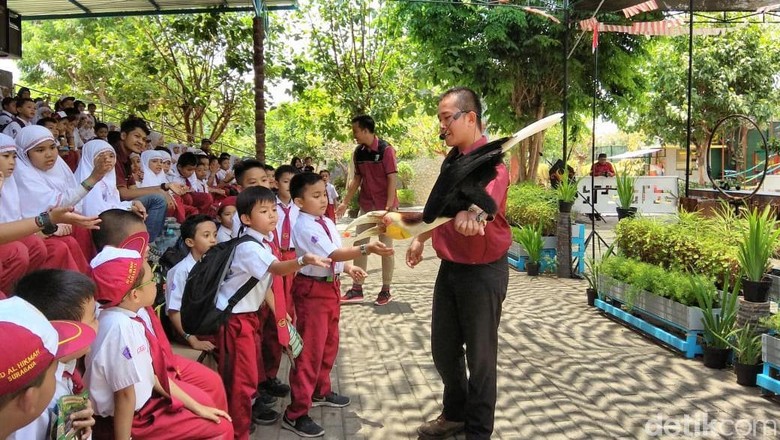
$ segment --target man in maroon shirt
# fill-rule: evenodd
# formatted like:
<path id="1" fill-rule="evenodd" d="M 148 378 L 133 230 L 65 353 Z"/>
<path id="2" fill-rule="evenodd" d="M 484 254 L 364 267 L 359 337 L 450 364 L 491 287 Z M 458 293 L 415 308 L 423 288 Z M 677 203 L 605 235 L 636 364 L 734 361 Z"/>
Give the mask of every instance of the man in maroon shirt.
<path id="1" fill-rule="evenodd" d="M 511 233 L 505 215 L 509 176 L 505 166 L 501 164 L 496 167 L 497 175 L 485 188 L 497 203 L 498 211 L 493 221 L 487 222 L 484 214 L 477 206 L 458 213 L 453 220 L 413 239 L 407 252 L 407 265 L 413 268 L 421 261 L 425 241 L 432 237 L 434 249 L 441 262 L 433 294 L 431 341 L 433 360 L 444 384 L 443 411 L 437 418 L 421 425 L 417 431 L 421 438 L 446 438 L 465 430 L 467 439 L 489 439 L 493 431 L 496 396 L 497 331 L 508 284 L 507 252 L 511 242 Z M 485 145 L 488 139 L 482 134 L 481 106 L 479 97 L 470 89 L 460 87 L 448 90 L 439 100 L 438 113 L 441 134 L 448 145 L 453 147 L 444 162 L 457 162 L 460 156 Z M 466 364 L 469 368 L 467 377 Z"/>
<path id="2" fill-rule="evenodd" d="M 392 146 L 384 140 L 377 137 L 374 132 L 375 128 L 375 121 L 369 115 L 360 115 L 352 119 L 353 136 L 359 145 L 354 151 L 353 158 L 355 165 L 355 177 L 351 182 L 342 203 L 336 209 L 336 217 L 342 217 L 359 186 L 360 190 L 359 198 L 360 214 L 377 210 L 395 210 L 399 206 L 396 194 L 397 170 L 396 155 Z M 390 289 L 394 268 L 394 255 L 382 256 L 382 286 L 374 304 L 382 307 L 392 300 Z M 352 286 L 341 299 L 342 302 L 363 302 L 362 281 L 355 281 Z M 367 255 L 354 259 L 354 264 L 366 271 L 367 265 Z M 386 246 L 392 247 L 393 239 L 382 234 L 378 237 Z M 371 225 L 360 225 L 355 232 L 359 234 Z M 357 246 L 368 243 L 368 239 L 353 243 Z"/>

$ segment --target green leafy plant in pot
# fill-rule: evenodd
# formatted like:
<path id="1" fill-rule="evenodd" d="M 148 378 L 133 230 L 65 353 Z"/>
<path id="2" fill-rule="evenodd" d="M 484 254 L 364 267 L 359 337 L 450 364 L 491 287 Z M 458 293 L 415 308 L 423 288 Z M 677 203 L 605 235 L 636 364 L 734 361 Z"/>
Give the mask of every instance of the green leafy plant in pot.
<path id="1" fill-rule="evenodd" d="M 704 328 L 703 337 L 703 362 L 707 368 L 721 369 L 725 367 L 731 353 L 732 348 L 728 340 L 735 326 L 737 315 L 737 299 L 740 288 L 739 281 L 730 287 L 728 277 L 724 276 L 722 297 L 712 283 L 700 277 L 690 277 L 690 287 L 702 311 L 703 316 L 702 320 Z M 717 310 L 718 301 L 721 309 Z"/>
<path id="2" fill-rule="evenodd" d="M 754 327 L 749 324 L 741 328 L 734 329 L 723 341 L 729 345 L 734 351 L 735 355 L 735 359 L 734 366 L 737 377 L 737 383 L 744 386 L 756 387 L 756 377 L 761 372 L 762 368 L 761 358 L 762 354 L 762 349 L 761 334 L 756 332 Z"/>
<path id="3" fill-rule="evenodd" d="M 563 177 L 555 190 L 558 200 L 559 212 L 570 212 L 577 194 L 578 181 L 570 179 L 568 170 L 563 173 Z"/>
<path id="4" fill-rule="evenodd" d="M 631 206 L 634 198 L 634 191 L 636 178 L 625 174 L 616 174 L 616 182 L 618 197 L 618 204 L 617 211 L 619 220 L 626 218 L 633 218 L 637 211 L 637 208 Z"/>
<path id="5" fill-rule="evenodd" d="M 588 305 L 592 307 L 595 306 L 595 301 L 598 292 L 599 274 L 600 266 L 592 258 L 588 258 L 585 263 L 586 268 L 583 276 L 588 283 L 588 288 L 586 289 L 587 301 Z"/>
<path id="6" fill-rule="evenodd" d="M 770 206 L 766 207 L 760 214 L 757 208 L 749 211 L 746 218 L 748 227 L 738 245 L 738 252 L 737 257 L 742 269 L 743 277 L 742 283 L 745 300 L 751 302 L 766 302 L 768 298 L 768 293 L 771 286 L 771 281 L 766 275 L 769 268 L 769 261 L 777 246 L 778 237 L 780 237 L 780 229 L 778 229 L 778 223 Z"/>
<path id="7" fill-rule="evenodd" d="M 520 231 L 517 235 L 518 242 L 525 250 L 528 255 L 528 258 L 526 264 L 526 271 L 529 276 L 537 276 L 539 273 L 541 259 L 541 255 L 543 247 L 542 232 L 541 226 L 537 225 L 526 225 L 520 229 Z"/>

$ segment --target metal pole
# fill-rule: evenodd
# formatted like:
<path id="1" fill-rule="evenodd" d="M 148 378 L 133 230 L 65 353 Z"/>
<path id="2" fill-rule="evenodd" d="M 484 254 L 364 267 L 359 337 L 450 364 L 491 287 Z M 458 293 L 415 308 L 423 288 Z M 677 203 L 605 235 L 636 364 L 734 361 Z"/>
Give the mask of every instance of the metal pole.
<path id="1" fill-rule="evenodd" d="M 569 25 L 570 17 L 568 0 L 564 0 L 564 30 L 563 55 L 564 59 L 563 86 L 563 136 L 562 157 L 565 166 L 567 162 L 568 128 L 568 78 L 569 74 L 568 57 L 570 32 Z"/>
<path id="2" fill-rule="evenodd" d="M 591 171 L 595 160 L 595 147 L 596 137 L 595 133 L 596 127 L 597 95 L 598 91 L 598 59 L 599 47 L 597 44 L 594 50 L 594 68 L 593 89 L 592 112 L 592 126 Z M 594 192 L 595 182 L 595 178 L 594 173 L 591 172 L 591 214 L 592 233 L 594 234 L 594 238 L 591 244 L 592 246 L 592 256 L 594 262 L 596 258 L 596 243 L 595 226 L 596 221 Z"/>
<path id="3" fill-rule="evenodd" d="M 689 45 L 688 76 L 687 99 L 688 100 L 687 111 L 687 125 L 686 148 L 686 157 L 685 192 L 685 198 L 689 197 L 690 173 L 691 137 L 692 139 L 692 80 L 693 58 L 693 31 L 694 9 L 694 4 L 693 0 L 689 0 Z"/>

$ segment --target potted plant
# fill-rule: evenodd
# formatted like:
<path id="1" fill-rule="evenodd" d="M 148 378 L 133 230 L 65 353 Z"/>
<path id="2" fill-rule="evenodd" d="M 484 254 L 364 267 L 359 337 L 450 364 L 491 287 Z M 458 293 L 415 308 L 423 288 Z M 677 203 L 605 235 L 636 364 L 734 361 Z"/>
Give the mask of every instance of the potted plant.
<path id="1" fill-rule="evenodd" d="M 703 362 L 706 367 L 717 369 L 724 369 L 731 353 L 731 347 L 728 339 L 732 333 L 737 319 L 737 298 L 740 287 L 738 280 L 730 290 L 728 277 L 724 277 L 723 286 L 723 292 L 720 299 L 720 310 L 716 311 L 717 300 L 719 296 L 718 292 L 714 286 L 698 277 L 690 278 L 690 286 L 702 311 L 702 321 L 704 328 L 703 337 L 704 341 L 703 348 Z"/>
<path id="2" fill-rule="evenodd" d="M 595 300 L 597 296 L 597 288 L 599 281 L 599 265 L 591 258 L 586 259 L 586 269 L 583 275 L 589 285 L 586 291 L 588 305 L 592 307 L 595 306 Z"/>
<path id="3" fill-rule="evenodd" d="M 557 195 L 558 201 L 559 211 L 563 213 L 570 212 L 577 194 L 577 181 L 570 179 L 568 170 L 563 173 L 563 177 L 555 190 Z"/>
<path id="4" fill-rule="evenodd" d="M 528 255 L 528 258 L 526 264 L 526 271 L 529 276 L 537 276 L 539 272 L 543 242 L 541 232 L 541 226 L 531 225 L 527 225 L 521 228 L 517 238 Z"/>
<path id="5" fill-rule="evenodd" d="M 761 372 L 762 368 L 761 358 L 762 354 L 762 349 L 761 334 L 755 332 L 755 328 L 749 324 L 743 327 L 733 330 L 729 336 L 723 340 L 734 350 L 735 356 L 734 366 L 737 377 L 737 383 L 741 385 L 755 387 L 757 375 Z"/>
<path id="6" fill-rule="evenodd" d="M 618 218 L 620 220 L 624 218 L 633 218 L 637 211 L 637 207 L 631 207 L 634 197 L 634 190 L 636 178 L 625 174 L 616 174 L 616 183 L 619 203 L 617 208 Z"/>
<path id="7" fill-rule="evenodd" d="M 743 277 L 743 291 L 746 302 L 767 302 L 772 280 L 766 276 L 769 268 L 769 261 L 775 250 L 780 232 L 775 217 L 769 205 L 761 213 L 756 209 L 750 210 L 746 216 L 748 227 L 738 245 L 738 252 L 737 257 L 742 269 Z"/>

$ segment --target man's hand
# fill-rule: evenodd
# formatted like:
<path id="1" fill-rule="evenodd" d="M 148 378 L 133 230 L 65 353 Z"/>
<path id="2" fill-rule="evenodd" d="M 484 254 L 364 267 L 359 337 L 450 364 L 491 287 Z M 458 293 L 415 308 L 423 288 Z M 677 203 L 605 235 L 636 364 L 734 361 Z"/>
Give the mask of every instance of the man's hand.
<path id="1" fill-rule="evenodd" d="M 332 262 L 331 258 L 324 258 L 311 253 L 308 253 L 303 256 L 303 261 L 305 265 L 310 265 L 319 267 L 328 268 L 331 266 Z"/>
<path id="2" fill-rule="evenodd" d="M 337 207 L 335 211 L 336 217 L 339 218 L 343 216 L 349 206 L 345 203 L 347 202 L 341 202 Z"/>
<path id="3" fill-rule="evenodd" d="M 345 269 L 345 272 L 355 281 L 359 282 L 363 281 L 367 275 L 367 272 L 358 266 L 349 264 Z"/>
<path id="4" fill-rule="evenodd" d="M 477 222 L 475 213 L 467 211 L 459 211 L 454 220 L 455 230 L 464 236 L 485 235 L 484 226 L 485 228 L 485 222 Z"/>
<path id="5" fill-rule="evenodd" d="M 392 247 L 388 247 L 383 243 L 379 241 L 375 241 L 367 244 L 366 250 L 371 254 L 376 254 L 382 256 L 389 256 L 394 254 L 394 250 Z"/>
<path id="6" fill-rule="evenodd" d="M 189 188 L 185 185 L 184 185 L 177 183 L 169 183 L 167 187 L 177 195 L 183 195 L 189 192 Z"/>
<path id="7" fill-rule="evenodd" d="M 140 217 L 145 221 L 147 217 L 147 214 L 145 206 L 138 200 L 133 200 L 131 206 L 131 211 Z"/>
<path id="8" fill-rule="evenodd" d="M 414 237 L 411 242 L 406 254 L 406 263 L 408 267 L 413 268 L 422 261 L 422 256 L 424 248 L 424 242 L 417 237 Z"/>

